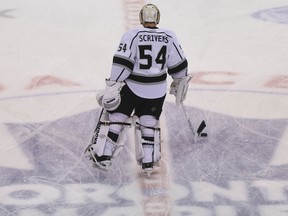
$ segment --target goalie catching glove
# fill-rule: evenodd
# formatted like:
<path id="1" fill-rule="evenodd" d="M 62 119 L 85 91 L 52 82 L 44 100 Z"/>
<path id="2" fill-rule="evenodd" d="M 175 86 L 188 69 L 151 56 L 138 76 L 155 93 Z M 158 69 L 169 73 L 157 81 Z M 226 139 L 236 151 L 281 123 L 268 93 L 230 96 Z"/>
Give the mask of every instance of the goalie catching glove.
<path id="1" fill-rule="evenodd" d="M 193 75 L 191 74 L 188 75 L 182 78 L 175 78 L 171 84 L 170 87 L 170 94 L 173 94 L 176 98 L 176 104 L 177 106 L 181 104 L 186 98 L 187 93 L 189 85 L 190 80 L 191 80 Z"/>
<path id="2" fill-rule="evenodd" d="M 97 94 L 97 100 L 98 104 L 106 110 L 108 111 L 112 111 L 116 109 L 120 105 L 121 101 L 121 97 L 120 92 L 122 88 L 125 84 L 124 82 L 118 82 L 107 79 L 106 80 L 106 86 L 105 90 Z"/>

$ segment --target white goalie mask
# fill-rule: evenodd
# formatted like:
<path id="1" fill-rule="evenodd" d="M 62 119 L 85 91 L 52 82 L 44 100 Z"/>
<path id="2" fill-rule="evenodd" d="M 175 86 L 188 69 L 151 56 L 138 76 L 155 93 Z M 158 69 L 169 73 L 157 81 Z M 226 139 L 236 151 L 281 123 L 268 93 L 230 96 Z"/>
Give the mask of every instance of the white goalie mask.
<path id="1" fill-rule="evenodd" d="M 146 4 L 141 10 L 139 14 L 140 22 L 143 25 L 145 22 L 158 24 L 160 20 L 160 12 L 158 8 L 153 4 Z"/>

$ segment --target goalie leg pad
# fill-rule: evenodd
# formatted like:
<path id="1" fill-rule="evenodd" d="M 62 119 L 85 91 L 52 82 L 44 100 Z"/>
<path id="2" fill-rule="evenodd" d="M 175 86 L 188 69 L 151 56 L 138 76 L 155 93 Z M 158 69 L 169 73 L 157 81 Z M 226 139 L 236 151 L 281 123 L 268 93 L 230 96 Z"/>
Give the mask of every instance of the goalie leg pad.
<path id="1" fill-rule="evenodd" d="M 131 120 L 127 115 L 120 113 L 112 113 L 114 114 L 109 114 L 109 119 L 110 117 L 111 124 L 108 135 L 107 142 L 105 143 L 109 143 L 108 142 L 113 145 L 114 145 L 114 147 L 112 151 L 112 157 L 114 157 L 118 156 L 118 155 L 124 147 L 124 146 L 126 139 L 126 129 L 131 127 Z"/>
<path id="2" fill-rule="evenodd" d="M 84 153 L 88 152 L 92 153 L 93 152 L 97 153 L 98 156 L 102 156 L 103 154 L 109 128 L 108 112 L 103 109 L 100 117 L 96 127 L 93 134 L 91 142 L 86 149 Z"/>
<path id="3" fill-rule="evenodd" d="M 159 122 L 157 119 L 156 127 L 150 127 L 142 125 L 139 123 L 139 119 L 137 116 L 133 116 L 133 121 L 135 128 L 135 153 L 136 159 L 139 164 L 142 164 L 142 161 L 145 155 L 144 153 L 149 151 L 149 146 L 152 146 L 152 161 L 154 164 L 158 164 L 158 163 L 161 158 L 161 140 L 160 133 Z M 146 129 L 153 130 L 154 135 L 153 137 L 145 136 L 143 134 L 143 128 Z M 143 146 L 147 146 L 147 150 L 144 151 L 144 150 Z M 142 126 L 142 131 L 141 129 Z"/>
<path id="4" fill-rule="evenodd" d="M 153 155 L 154 163 L 159 163 L 159 161 L 161 158 L 161 135 L 160 130 L 159 123 L 158 121 L 157 126 L 155 129 L 154 136 L 154 153 Z"/>
<path id="5" fill-rule="evenodd" d="M 135 141 L 135 154 L 137 162 L 140 163 L 142 162 L 142 158 L 144 157 L 144 151 L 142 145 L 142 135 L 140 127 L 139 118 L 137 116 L 133 116 L 134 129 Z"/>
<path id="6" fill-rule="evenodd" d="M 103 108 L 103 111 L 100 117 L 92 138 L 91 143 L 86 149 L 84 153 L 88 152 L 90 153 L 90 157 L 92 157 L 93 161 L 102 156 L 107 155 L 112 157 L 116 157 L 117 156 L 124 146 L 125 138 L 125 133 L 121 130 L 131 126 L 132 125 L 128 121 L 124 122 L 113 122 L 109 121 L 109 113 L 105 110 Z M 114 127 L 119 128 L 120 134 L 120 135 L 111 131 L 111 127 L 112 129 Z M 128 118 L 123 115 L 122 117 L 120 113 L 121 118 L 122 118 L 126 120 Z M 112 120 L 114 120 L 113 117 Z M 110 152 L 112 153 L 107 153 Z"/>

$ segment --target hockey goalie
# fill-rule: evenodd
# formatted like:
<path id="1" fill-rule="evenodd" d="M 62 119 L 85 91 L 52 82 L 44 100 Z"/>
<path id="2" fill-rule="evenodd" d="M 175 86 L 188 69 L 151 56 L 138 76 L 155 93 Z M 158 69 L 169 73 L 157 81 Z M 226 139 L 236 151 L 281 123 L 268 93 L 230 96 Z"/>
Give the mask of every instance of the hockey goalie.
<path id="1" fill-rule="evenodd" d="M 134 28 L 124 33 L 114 56 L 110 76 L 106 81 L 106 89 L 97 95 L 97 102 L 103 108 L 91 143 L 86 150 L 95 166 L 104 170 L 108 170 L 112 163 L 111 162 L 119 153 L 125 144 L 125 128 L 129 127 L 133 127 L 135 136 L 135 153 L 137 162 L 145 173 L 152 173 L 154 166 L 158 164 L 161 157 L 161 132 L 159 122 L 167 89 L 167 74 L 171 76 L 173 80 L 170 91 L 176 98 L 176 104 L 182 103 L 186 96 L 189 81 L 191 77 L 187 73 L 188 63 L 176 36 L 173 31 L 156 27 L 160 19 L 160 13 L 158 8 L 152 4 L 147 4 L 141 10 L 139 15 L 141 27 Z"/>

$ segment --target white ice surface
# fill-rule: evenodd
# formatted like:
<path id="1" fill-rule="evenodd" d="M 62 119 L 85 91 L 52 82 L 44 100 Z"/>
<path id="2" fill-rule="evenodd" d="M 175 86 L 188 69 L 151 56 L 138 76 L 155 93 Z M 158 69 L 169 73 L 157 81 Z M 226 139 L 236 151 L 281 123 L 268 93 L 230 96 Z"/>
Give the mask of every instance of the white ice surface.
<path id="1" fill-rule="evenodd" d="M 0 7 L 0 173 L 0 215 L 106 215 L 173 215 L 230 216 L 243 215 L 284 216 L 288 212 L 287 181 L 287 152 L 288 138 L 287 134 L 288 102 L 288 17 L 288 9 L 279 15 L 287 24 L 254 19 L 251 15 L 259 11 L 287 6 L 287 0 L 190 0 L 174 1 L 154 0 L 161 11 L 160 26 L 175 30 L 189 61 L 189 71 L 197 75 L 191 83 L 185 105 L 192 122 L 198 124 L 197 114 L 208 122 L 208 139 L 193 141 L 183 113 L 175 107 L 173 97 L 168 94 L 161 120 L 163 143 L 161 164 L 152 178 L 148 179 L 139 174 L 139 169 L 134 161 L 133 134 L 130 130 L 126 148 L 115 162 L 108 173 L 95 170 L 82 154 L 94 129 L 99 109 L 95 99 L 96 92 L 104 88 L 104 80 L 110 72 L 113 54 L 130 19 L 138 19 L 138 11 L 146 1 L 44 0 L 1 0 Z"/>

